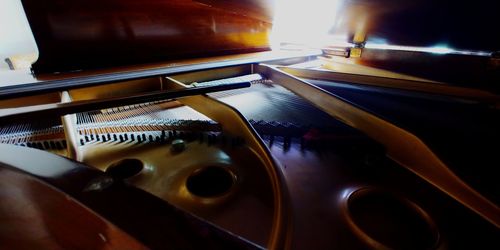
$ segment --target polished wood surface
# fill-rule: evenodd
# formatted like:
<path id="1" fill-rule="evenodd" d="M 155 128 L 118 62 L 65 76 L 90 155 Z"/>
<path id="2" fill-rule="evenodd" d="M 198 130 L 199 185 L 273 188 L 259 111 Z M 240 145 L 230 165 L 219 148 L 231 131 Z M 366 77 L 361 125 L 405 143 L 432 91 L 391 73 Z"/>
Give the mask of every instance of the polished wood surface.
<path id="1" fill-rule="evenodd" d="M 124 66 L 120 66 L 109 68 L 86 70 L 78 72 L 35 74 L 23 70 L 9 71 L 0 73 L 0 101 L 12 97 L 27 96 L 56 91 L 66 90 L 84 87 L 105 85 L 111 83 L 120 83 L 126 80 L 132 80 L 185 72 L 253 63 L 303 60 L 321 53 L 317 50 L 295 51 L 274 51 L 268 51 L 227 55 L 219 56 L 195 58 L 176 60 L 167 60 L 159 62 Z"/>
<path id="2" fill-rule="evenodd" d="M 500 88 L 497 83 L 500 79 L 500 67 L 497 62 L 499 60 L 489 56 L 470 55 L 454 53 L 445 54 L 425 53 L 416 51 L 381 49 L 374 49 L 364 48 L 361 58 L 352 59 L 352 64 L 387 70 L 394 72 L 446 83 L 455 86 L 463 87 L 496 93 L 500 93 Z"/>
<path id="3" fill-rule="evenodd" d="M 16 171 L 0 167 L 0 217 L 2 222 L 0 226 L 0 246 L 4 249 L 148 249 L 148 248 L 74 199 L 64 193 L 37 179 Z"/>
<path id="4" fill-rule="evenodd" d="M 4 144 L 0 144 L 2 155 L 0 162 L 0 218 L 2 222 L 0 226 L 0 247 L 8 249 L 179 249 L 258 249 L 260 248 L 199 218 L 178 209 L 156 197 L 126 184 L 122 181 L 106 175 L 102 172 L 59 156 L 39 150 Z"/>
<path id="5" fill-rule="evenodd" d="M 352 84 L 371 86 L 377 86 L 387 88 L 407 90 L 424 93 L 439 94 L 461 98 L 466 98 L 495 104 L 500 102 L 500 96 L 494 93 L 485 90 L 456 86 L 452 84 L 448 84 L 426 80 L 407 75 L 398 74 L 394 72 L 372 67 L 352 63 L 351 59 L 333 57 L 335 58 L 321 58 L 317 61 L 322 65 L 316 68 L 288 67 L 280 67 L 278 68 L 288 73 L 301 78 L 345 82 Z"/>
<path id="6" fill-rule="evenodd" d="M 253 222 L 230 225 L 243 230 L 228 230 L 224 224 L 198 217 L 150 191 L 133 187 L 133 182 L 39 150 L 0 144 L 0 248 L 40 249 L 260 249 L 263 241 L 248 237 L 241 231 L 271 231 L 268 247 L 274 249 L 311 249 L 420 248 L 486 248 L 495 244 L 498 233 L 498 206 L 487 202 L 445 170 L 446 164 L 419 138 L 399 127 L 321 89 L 267 66 L 253 64 L 263 59 L 249 58 L 228 62 L 222 57 L 216 62 L 206 59 L 189 59 L 191 63 L 181 66 L 177 58 L 202 57 L 268 49 L 268 39 L 273 11 L 264 0 L 213 0 L 82 1 L 51 0 L 43 3 L 34 0 L 22 0 L 40 49 L 40 59 L 33 67 L 39 82 L 18 87 L 0 89 L 0 97 L 23 96 L 18 101 L 0 101 L 21 111 L 24 100 L 36 105 L 36 95 L 59 115 L 71 112 L 60 108 L 79 104 L 55 104 L 53 92 L 62 90 L 68 93 L 79 88 L 97 88 L 112 83 L 109 89 L 132 86 L 124 80 L 151 80 L 150 86 L 164 88 L 164 81 L 175 83 L 174 73 L 194 71 L 199 83 L 204 77 L 221 78 L 222 67 L 251 63 L 247 68 L 261 73 L 275 83 L 286 87 L 345 124 L 355 132 L 346 132 L 342 126 L 315 133 L 314 127 L 298 138 L 280 138 L 287 128 L 276 126 L 281 133 L 266 136 L 266 145 L 247 120 L 248 116 L 234 109 L 237 119 L 223 112 L 227 108 L 202 96 L 184 98 L 185 103 L 196 107 L 221 124 L 224 132 L 246 133 L 256 155 L 266 162 L 267 177 L 274 181 L 271 189 L 262 181 L 251 191 L 262 193 L 265 199 L 274 200 L 268 209 L 274 211 L 273 227 L 266 226 L 264 215 L 256 219 L 249 214 L 256 208 L 246 205 L 242 211 L 226 206 L 231 213 Z M 398 214 L 407 212 L 379 197 L 392 197 L 416 211 L 417 217 L 406 220 Z M 419 241 L 419 234 L 427 234 L 421 227 L 412 228 L 412 220 L 425 223 L 432 229 L 429 242 Z M 198 160 L 217 155 L 212 147 L 208 150 L 197 144 L 201 152 L 186 156 Z M 164 155 L 165 145 L 150 144 L 158 149 L 160 159 L 178 170 L 180 166 Z M 79 100 L 94 108 L 102 96 L 94 92 Z M 97 148 L 106 162 L 105 166 L 114 166 L 115 156 Z M 368 201 L 361 198 L 353 210 L 352 203 L 359 191 L 368 190 Z M 160 193 L 167 189 L 159 172 L 153 172 Z M 272 97 L 272 103 L 290 107 L 289 99 Z M 266 107 L 263 101 L 257 99 L 244 105 Z M 132 88 L 124 95 L 146 101 L 145 96 L 134 96 Z M 365 50 L 364 65 L 377 66 L 369 63 L 369 51 Z M 391 5 L 392 0 L 381 0 L 372 2 Z M 378 200 L 380 206 L 372 206 L 369 199 Z M 376 34 L 379 29 L 368 27 L 367 31 Z M 258 168 L 247 156 L 247 165 Z M 217 71 L 204 73 L 200 70 L 209 68 Z M 152 154 L 144 154 L 145 159 L 152 158 Z M 443 181 L 435 170 L 441 170 Z M 371 191 L 382 196 L 369 196 Z M 363 4 L 369 1 L 348 1 Z M 320 113 L 310 113 L 311 119 Z M 148 171 L 155 169 L 145 164 Z M 240 72 L 240 68 L 228 72 Z"/>
<path id="7" fill-rule="evenodd" d="M 163 100 L 172 99 L 188 96 L 196 95 L 200 95 L 208 93 L 232 89 L 248 87 L 250 86 L 250 82 L 239 82 L 241 83 L 224 84 L 209 86 L 194 87 L 180 90 L 162 91 L 156 91 L 148 93 L 126 96 L 103 98 L 95 100 L 84 100 L 65 103 L 59 103 L 45 104 L 14 108 L 4 109 L 0 111 L 0 118 L 5 119 L 19 119 L 28 116 L 32 119 L 42 118 L 49 116 L 57 117 L 69 114 L 109 108 L 120 106 L 137 104 L 147 102 L 151 102 Z"/>
<path id="8" fill-rule="evenodd" d="M 46 1 L 23 0 L 23 5 L 39 50 L 39 58 L 32 68 L 35 73 L 50 72 L 67 72 L 159 61 L 176 58 L 196 57 L 269 50 L 268 36 L 271 28 L 270 22 L 256 18 L 256 14 L 249 16 L 245 11 L 256 13 L 262 10 L 247 0 L 247 4 L 236 4 L 240 9 L 233 9 L 219 4 L 215 6 L 195 1 L 185 0 L 176 0 L 172 1 L 162 0 L 135 1 L 129 0 L 124 1 L 114 0 L 103 1 L 93 0 L 62 1 L 56 0 Z"/>
<path id="9" fill-rule="evenodd" d="M 292 223 L 287 239 L 290 249 L 366 249 L 374 246 L 368 241 L 372 238 L 388 247 L 403 245 L 403 249 L 417 248 L 422 245 L 456 249 L 484 249 L 497 244 L 498 228 L 444 193 L 385 156 L 393 154 L 394 145 L 385 150 L 383 146 L 369 139 L 366 135 L 351 128 L 347 130 L 339 126 L 329 127 L 321 133 L 312 129 L 303 137 L 289 139 L 280 136 L 287 133 L 287 128 L 278 125 L 273 132 L 258 134 L 264 139 L 273 156 L 281 163 L 292 206 L 290 217 Z M 59 161 L 46 155 L 35 154 L 33 150 L 26 152 L 7 150 L 0 144 L 0 152 L 6 152 L 6 156 L 1 159 L 5 164 L 18 167 L 56 186 L 114 224 L 149 247 L 178 249 L 193 248 L 213 249 L 255 247 L 256 241 L 242 243 L 236 246 L 232 238 L 213 241 L 221 232 L 202 237 L 198 230 L 204 227 L 213 228 L 183 212 L 175 209 L 160 200 L 145 198 L 149 195 L 119 182 L 98 192 L 80 192 L 94 182 L 96 175 L 86 176 L 79 173 L 93 171 L 83 168 L 70 174 L 72 168 L 50 174 L 39 171 L 65 166 Z M 275 83 L 287 86 L 297 84 L 298 79 L 291 77 L 273 77 L 274 73 L 261 70 L 267 66 L 248 65 L 232 68 L 223 68 L 172 75 L 167 80 L 177 79 L 187 83 L 200 82 L 258 72 L 266 75 Z M 269 102 L 263 100 L 233 103 L 238 110 L 249 111 L 248 107 L 253 106 L 267 113 L 277 106 L 290 106 L 292 102 L 287 98 L 272 96 L 272 89 L 266 82 L 265 96 L 270 95 Z M 376 94 L 375 90 L 348 105 L 335 105 L 334 110 L 342 106 L 343 117 L 351 119 L 361 112 L 353 110 L 354 105 Z M 382 193 L 384 197 L 393 197 L 395 202 L 409 205 L 411 212 L 400 208 L 389 200 L 379 202 L 384 209 L 370 209 L 375 205 L 370 202 L 379 197 L 376 193 Z M 163 162 L 180 167 L 165 156 L 166 145 L 153 143 L 147 147 L 158 147 Z M 96 148 L 104 160 L 112 162 L 118 159 L 108 151 Z M 375 196 L 369 195 L 357 201 L 356 194 L 361 190 L 375 191 Z M 375 136 L 372 129 L 367 134 L 385 143 L 394 135 Z M 102 93 L 95 89 L 82 99 L 99 98 Z M 412 225 L 426 221 L 431 230 L 426 233 L 425 226 L 412 229 Z M 320 115 L 307 109 L 299 109 L 311 119 Z M 370 223 L 372 215 L 377 219 L 387 218 L 390 223 L 384 222 Z M 364 123 L 356 123 L 356 128 L 366 131 L 370 126 Z M 415 109 L 405 109 L 405 105 L 395 105 L 405 113 L 413 113 Z M 439 119 L 448 119 L 455 116 L 443 111 Z M 251 92 L 250 88 L 241 91 L 242 96 L 232 100 L 243 100 L 243 96 Z M 410 212 L 410 220 L 400 219 L 400 213 Z M 397 231 L 397 237 L 378 237 L 379 233 L 390 236 L 393 230 Z M 431 234 L 426 241 L 414 241 L 427 233 Z M 260 228 L 243 222 L 234 226 Z M 157 81 L 152 81 L 145 89 L 158 87 Z M 326 102 L 332 97 L 312 94 Z M 192 158 L 201 159 L 202 153 L 194 153 Z M 410 155 L 415 153 L 414 147 L 405 151 Z M 292 122 L 300 122 L 300 117 L 294 116 Z M 122 149 L 130 145 L 127 141 L 121 144 Z M 208 108 L 221 109 L 214 105 L 204 105 Z M 252 118 L 251 113 L 242 113 L 248 119 Z M 230 231 L 239 237 L 246 237 L 238 232 Z M 310 91 L 297 91 L 303 96 Z M 363 112 L 364 117 L 375 118 Z M 216 155 L 207 151 L 208 157 Z M 478 164 L 471 164 L 476 171 Z M 438 229 L 437 236 L 434 228 L 435 224 Z M 400 226 L 410 230 L 399 230 Z M 107 145 L 117 143 L 116 139 Z M 327 94 L 340 94 L 336 91 Z M 206 246 L 207 241 L 214 244 Z M 294 110 L 299 106 L 291 105 Z M 245 212 L 243 217 L 250 218 Z M 242 129 L 238 126 L 230 129 Z M 350 205 L 352 199 L 356 205 Z M 394 217 L 389 211 L 395 211 Z M 196 221 L 196 225 L 192 226 L 192 221 Z M 420 164 L 425 167 L 428 162 Z M 308 82 L 301 85 L 309 86 Z M 107 88 L 103 85 L 101 91 Z M 483 173 L 481 181 L 485 180 Z"/>
<path id="10" fill-rule="evenodd" d="M 273 154 L 283 166 L 292 202 L 293 230 L 291 237 L 291 249 L 381 249 L 371 244 L 365 233 L 356 232 L 355 216 L 366 216 L 364 223 L 370 224 L 376 229 L 375 236 L 379 233 L 391 235 L 388 239 L 374 237 L 377 241 L 384 242 L 385 249 L 444 249 L 448 246 L 452 249 L 484 248 L 495 241 L 496 227 L 450 197 L 387 157 L 394 146 L 377 144 L 385 141 L 365 130 L 371 122 L 364 121 L 361 126 L 348 122 L 366 133 L 340 130 L 341 126 L 324 129 L 323 133 L 313 130 L 301 138 L 288 138 L 279 136 L 270 132 L 261 134 Z M 237 94 L 218 97 L 238 109 L 249 119 L 261 119 L 257 114 L 274 112 L 292 114 L 283 110 L 275 112 L 277 106 L 290 106 L 301 111 L 302 115 L 310 114 L 311 118 L 322 115 L 298 105 L 290 98 L 273 96 L 273 83 L 289 86 L 294 82 L 301 86 L 309 86 L 309 83 L 298 83 L 296 79 L 284 77 L 273 77 L 272 72 L 262 71 L 263 66 L 253 66 L 251 71 L 266 75 L 265 79 L 271 79 L 264 91 L 269 100 L 256 97 L 256 91 L 250 88 Z M 367 186 L 375 193 L 370 199 L 378 200 L 377 189 L 405 205 L 402 208 L 388 200 L 380 200 L 383 210 L 372 209 L 364 198 L 360 199 L 363 204 L 358 212 L 348 204 L 352 200 L 356 201 L 355 194 Z M 222 77 L 231 79 L 237 71 L 226 69 L 199 71 L 172 77 L 188 82 L 197 81 L 208 81 Z M 334 106 L 347 117 L 360 112 L 352 109 L 358 103 L 353 103 Z M 316 93 L 311 95 L 325 102 L 332 97 Z M 309 92 L 307 88 L 296 91 L 298 95 L 305 95 Z M 366 135 L 377 138 L 379 142 L 371 144 Z M 409 220 L 396 218 L 407 213 L 412 214 Z M 405 151 L 411 157 L 417 151 L 413 148 Z M 411 141 L 403 142 L 395 146 L 402 148 Z M 377 221 L 370 218 L 386 218 L 387 220 Z M 299 124 L 300 120 L 296 115 L 293 120 Z M 280 132 L 284 133 L 288 129 L 282 128 Z M 326 107 L 315 102 L 317 107 Z M 428 165 L 427 161 L 420 166 L 424 167 Z M 370 91 L 366 96 L 376 94 Z M 421 142 L 412 144 L 421 146 Z M 316 146 L 307 147 L 309 143 Z M 428 224 L 421 227 L 419 223 Z M 336 95 L 337 91 L 328 94 Z M 418 240 L 422 235 L 424 240 Z"/>
<path id="11" fill-rule="evenodd" d="M 496 226 L 500 228 L 500 210 L 498 206 L 471 187 L 450 170 L 450 169 L 421 139 L 409 132 L 374 115 L 352 105 L 320 88 L 314 86 L 291 76 L 284 72 L 269 67 L 265 69 L 276 81 L 280 81 L 286 87 L 295 93 L 313 103 L 324 111 L 343 122 L 365 133 L 373 139 L 384 145 L 388 157 L 427 181 L 456 200 L 472 210 Z"/>

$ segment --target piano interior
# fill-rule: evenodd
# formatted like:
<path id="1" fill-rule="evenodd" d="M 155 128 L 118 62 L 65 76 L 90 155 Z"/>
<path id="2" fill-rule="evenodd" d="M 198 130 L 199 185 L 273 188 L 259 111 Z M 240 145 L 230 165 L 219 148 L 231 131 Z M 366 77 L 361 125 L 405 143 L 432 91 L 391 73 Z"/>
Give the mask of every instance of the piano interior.
<path id="1" fill-rule="evenodd" d="M 159 34 L 145 38 L 136 34 L 136 39 L 89 36 L 89 30 L 60 33 L 75 24 L 101 22 L 104 9 L 122 18 L 138 5 L 107 0 L 108 7 L 90 7 L 79 1 L 69 4 L 51 0 L 46 10 L 36 10 L 36 1 L 22 0 L 39 47 L 40 56 L 26 82 L 0 88 L 0 234 L 0 245 L 10 249 L 319 249 L 493 249 L 498 247 L 500 218 L 497 173 L 500 118 L 498 90 L 490 83 L 498 80 L 498 57 L 479 55 L 437 55 L 426 52 L 370 49 L 363 35 L 378 32 L 375 28 L 353 32 L 352 47 L 330 47 L 319 50 L 251 52 L 262 46 L 263 34 L 267 34 L 269 16 L 275 11 L 261 1 L 147 1 L 141 13 L 172 5 L 173 10 L 189 14 L 189 23 L 155 15 L 162 22 L 172 22 L 175 27 L 198 28 L 181 34 L 168 33 L 166 41 L 159 38 L 165 30 L 139 15 L 123 21 L 131 30 L 138 28 Z M 474 69 L 490 65 L 477 87 L 465 85 L 462 80 L 477 76 Z M 91 64 L 86 53 L 97 49 L 98 41 L 109 51 L 100 56 L 102 61 Z M 461 78 L 441 69 L 443 61 L 468 69 Z M 369 1 L 345 1 L 351 4 L 350 14 L 365 11 Z M 74 49 L 67 57 L 53 45 L 78 39 L 67 47 Z M 210 22 L 221 27 L 207 35 L 205 18 L 225 14 Z M 71 17 L 80 11 L 74 7 L 85 6 L 83 13 L 99 13 L 98 18 Z M 437 65 L 434 71 L 416 75 L 415 63 L 421 67 Z M 131 57 L 119 64 L 124 55 L 113 58 L 131 45 Z M 128 40 L 114 51 L 110 42 Z M 209 36 L 205 46 L 191 39 Z M 377 8 L 391 1 L 372 1 Z M 234 17 L 240 10 L 249 12 L 248 16 Z M 148 47 L 138 56 L 138 43 Z M 395 4 L 398 12 L 411 7 Z M 52 34 L 39 36 L 49 26 Z M 250 19 L 260 20 L 262 24 L 248 24 Z M 159 42 L 178 45 L 170 49 Z M 109 6 L 120 6 L 118 15 Z M 413 1 L 427 8 L 427 1 Z M 113 30 L 121 24 L 108 23 Z M 51 18 L 41 22 L 43 14 Z M 193 41 L 183 45 L 185 37 Z M 147 57 L 160 50 L 157 57 Z"/>

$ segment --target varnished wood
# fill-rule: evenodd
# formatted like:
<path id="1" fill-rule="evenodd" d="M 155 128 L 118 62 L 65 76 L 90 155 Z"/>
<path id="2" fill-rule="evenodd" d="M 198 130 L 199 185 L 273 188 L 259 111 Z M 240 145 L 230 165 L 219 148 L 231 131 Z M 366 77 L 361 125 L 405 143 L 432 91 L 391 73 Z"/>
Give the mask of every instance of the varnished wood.
<path id="1" fill-rule="evenodd" d="M 261 66 L 260 70 L 266 72 L 270 77 L 276 81 L 281 82 L 283 86 L 313 103 L 324 111 L 351 126 L 363 132 L 386 147 L 388 157 L 427 181 L 431 184 L 473 211 L 497 227 L 500 227 L 500 208 L 494 203 L 485 197 L 453 173 L 447 165 L 419 138 L 407 131 L 349 103 L 322 89 L 292 76 L 275 68 Z"/>
<path id="2" fill-rule="evenodd" d="M 267 244 L 267 249 L 285 249 L 290 247 L 287 239 L 292 230 L 292 223 L 287 219 L 290 213 L 288 192 L 281 170 L 282 168 L 276 160 L 270 153 L 267 147 L 263 144 L 262 140 L 255 130 L 246 119 L 239 111 L 232 107 L 207 96 L 196 95 L 188 97 L 180 100 L 183 104 L 188 105 L 221 124 L 226 132 L 231 135 L 243 138 L 251 150 L 259 155 L 270 183 L 271 189 L 273 196 L 273 215 L 272 226 Z M 174 83 L 169 86 L 173 89 L 184 89 L 190 87 L 170 77 L 166 79 Z"/>
<path id="3" fill-rule="evenodd" d="M 148 249 L 148 248 L 97 214 L 63 192 L 37 179 L 22 173 L 0 166 L 0 217 L 2 222 L 0 226 L 0 246 L 5 249 Z"/>
<path id="4" fill-rule="evenodd" d="M 143 191 L 127 185 L 123 181 L 107 176 L 102 172 L 79 163 L 39 150 L 4 144 L 0 144 L 0 151 L 4 154 L 0 162 L 0 217 L 2 221 L 0 228 L 0 247 L 9 246 L 8 249 L 198 249 L 261 249 L 257 246 L 252 244 L 186 212 L 182 211 Z M 99 183 L 108 183 L 104 185 L 95 185 Z"/>
<path id="5" fill-rule="evenodd" d="M 313 57 L 320 53 L 315 50 L 311 51 L 301 51 L 297 52 L 283 51 L 271 51 L 228 55 L 175 60 L 166 60 L 154 63 L 147 63 L 125 66 L 119 66 L 102 69 L 85 70 L 80 72 L 54 73 L 39 74 L 33 75 L 26 71 L 12 71 L 0 73 L 0 100 L 9 98 L 36 95 L 53 92 L 93 86 L 102 86 L 107 84 L 120 83 L 127 81 L 185 72 L 247 64 L 261 62 L 268 62 L 292 60 L 296 58 Z"/>
<path id="6" fill-rule="evenodd" d="M 298 77 L 309 79 L 316 79 L 330 81 L 348 82 L 352 84 L 364 85 L 406 90 L 425 93 L 438 94 L 481 101 L 496 104 L 500 102 L 500 97 L 492 92 L 471 88 L 466 88 L 438 82 L 429 81 L 412 77 L 408 77 L 404 75 L 400 75 L 384 70 L 361 65 L 349 64 L 344 60 L 338 61 L 338 59 L 321 59 L 325 62 L 321 69 L 306 69 L 294 67 L 279 67 L 279 69 Z"/>
<path id="7" fill-rule="evenodd" d="M 351 60 L 352 65 L 357 65 L 391 71 L 396 73 L 409 75 L 449 84 L 454 86 L 474 89 L 496 93 L 500 93 L 500 89 L 496 83 L 500 80 L 500 67 L 494 63 L 496 59 L 494 59 L 487 55 L 471 55 L 456 53 L 443 54 L 429 53 L 425 53 L 416 51 L 385 49 L 376 49 L 364 48 L 361 58 Z"/>
<path id="8" fill-rule="evenodd" d="M 136 104 L 146 102 L 150 102 L 169 99 L 178 98 L 191 95 L 198 95 L 206 93 L 245 87 L 251 86 L 249 82 L 242 82 L 240 83 L 223 84 L 214 86 L 209 86 L 195 87 L 187 89 L 167 91 L 156 91 L 151 93 L 132 95 L 131 96 L 106 98 L 90 100 L 84 100 L 66 103 L 47 104 L 6 109 L 0 111 L 0 118 L 4 119 L 19 119 L 28 116 L 32 119 L 50 116 L 55 117 L 76 113 L 115 107 L 120 106 Z"/>
<path id="9" fill-rule="evenodd" d="M 245 8 L 236 10 L 220 5 L 216 7 L 195 1 L 183 0 L 166 1 L 162 0 L 135 1 L 129 0 L 121 1 L 117 0 L 63 1 L 53 0 L 49 1 L 23 0 L 23 5 L 39 50 L 39 57 L 32 69 L 37 73 L 77 71 L 115 66 L 161 61 L 169 59 L 188 58 L 269 50 L 269 33 L 272 27 L 269 22 L 245 14 Z M 243 6 L 252 6 L 251 2 Z"/>

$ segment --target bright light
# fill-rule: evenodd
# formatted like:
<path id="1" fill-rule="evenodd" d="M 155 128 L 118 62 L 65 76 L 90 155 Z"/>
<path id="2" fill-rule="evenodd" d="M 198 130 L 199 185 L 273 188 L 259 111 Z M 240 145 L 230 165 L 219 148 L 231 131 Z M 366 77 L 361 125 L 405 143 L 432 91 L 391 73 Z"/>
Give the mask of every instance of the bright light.
<path id="1" fill-rule="evenodd" d="M 448 45 L 438 45 L 428 48 L 429 52 L 439 54 L 447 54 L 453 52 L 454 52 L 454 50 L 448 47 L 446 46 Z"/>
<path id="2" fill-rule="evenodd" d="M 490 54 L 489 52 L 479 51 L 474 51 L 456 50 L 449 47 L 445 44 L 438 44 L 434 46 L 430 47 L 423 47 L 407 46 L 393 45 L 387 44 L 384 42 L 379 41 L 375 42 L 368 42 L 365 46 L 365 48 L 375 49 L 398 50 L 410 51 L 430 53 L 446 55 L 444 54 L 460 54 L 464 55 L 485 56 L 489 56 Z"/>
<path id="3" fill-rule="evenodd" d="M 25 14 L 20 0 L 0 0 L 0 70 L 8 68 L 3 59 L 13 56 L 21 56 L 34 54 L 38 55 L 37 47 Z M 28 64 L 32 64 L 31 60 Z"/>
<path id="4" fill-rule="evenodd" d="M 308 45 L 314 47 L 319 47 L 326 44 L 333 38 L 327 33 L 335 24 L 338 9 L 342 0 L 276 0 L 276 11 L 273 23 L 273 30 L 271 36 L 271 44 L 273 48 L 278 48 L 281 43 L 291 43 Z"/>

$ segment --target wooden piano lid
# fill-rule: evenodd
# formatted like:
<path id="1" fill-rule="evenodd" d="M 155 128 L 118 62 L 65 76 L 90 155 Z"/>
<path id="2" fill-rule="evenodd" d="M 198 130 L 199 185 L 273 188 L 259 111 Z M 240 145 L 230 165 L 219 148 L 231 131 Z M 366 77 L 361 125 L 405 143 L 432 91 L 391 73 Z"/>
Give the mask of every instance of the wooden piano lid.
<path id="1" fill-rule="evenodd" d="M 201 57 L 261 51 L 269 50 L 269 34 L 272 27 L 272 1 L 250 0 L 239 1 L 233 0 L 200 0 L 196 1 L 184 0 L 146 0 L 142 1 L 126 0 L 75 0 L 71 1 L 57 0 L 40 1 L 36 0 L 22 0 L 23 5 L 39 50 L 39 58 L 32 66 L 32 71 L 36 74 L 78 71 L 157 62 L 175 59 Z"/>

